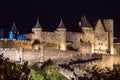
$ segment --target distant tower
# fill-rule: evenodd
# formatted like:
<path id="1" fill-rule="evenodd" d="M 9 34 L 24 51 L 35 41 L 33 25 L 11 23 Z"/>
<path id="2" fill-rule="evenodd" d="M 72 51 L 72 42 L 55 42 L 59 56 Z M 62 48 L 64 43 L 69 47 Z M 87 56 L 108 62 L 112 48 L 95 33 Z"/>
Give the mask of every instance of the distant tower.
<path id="1" fill-rule="evenodd" d="M 32 29 L 33 34 L 34 32 L 33 39 L 41 40 L 40 41 L 42 40 L 42 35 L 41 37 L 42 33 L 42 28 L 39 22 L 39 20 L 38 18 L 36 24 Z"/>
<path id="2" fill-rule="evenodd" d="M 59 41 L 60 46 L 60 50 L 66 50 L 66 29 L 62 19 L 62 17 L 59 25 L 57 29 L 58 33 Z"/>
<path id="3" fill-rule="evenodd" d="M 14 21 L 12 28 L 11 26 L 11 30 L 9 32 L 9 39 L 16 39 L 19 33 L 16 27 L 15 23 Z"/>
<path id="4" fill-rule="evenodd" d="M 84 37 L 84 41 L 89 42 L 92 44 L 92 51 L 90 52 L 94 53 L 94 31 L 92 26 L 87 19 L 86 16 L 82 16 L 81 21 L 80 23 L 79 21 L 79 25 L 82 29 L 83 34 L 84 32 L 84 36 L 82 37 Z"/>
<path id="5" fill-rule="evenodd" d="M 107 29 L 108 34 L 108 38 L 109 42 L 108 41 L 109 45 L 110 54 L 114 54 L 114 20 L 112 19 L 105 19 L 107 20 L 103 20 L 106 31 Z"/>

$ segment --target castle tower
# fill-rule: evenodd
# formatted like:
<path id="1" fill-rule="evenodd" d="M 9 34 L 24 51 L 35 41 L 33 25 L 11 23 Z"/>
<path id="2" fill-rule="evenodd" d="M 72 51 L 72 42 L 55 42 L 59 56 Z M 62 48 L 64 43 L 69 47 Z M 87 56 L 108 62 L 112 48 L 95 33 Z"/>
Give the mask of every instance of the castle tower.
<path id="1" fill-rule="evenodd" d="M 109 46 L 110 54 L 114 54 L 114 20 L 112 19 L 105 19 L 107 20 L 103 20 L 106 31 L 107 29 L 108 35 L 108 40 Z"/>
<path id="2" fill-rule="evenodd" d="M 102 22 L 100 19 L 97 21 L 97 23 L 95 27 L 95 53 L 101 53 L 99 54 L 103 53 L 101 54 L 106 54 L 108 49 L 108 32 L 106 32 Z"/>
<path id="3" fill-rule="evenodd" d="M 66 29 L 62 19 L 61 19 L 60 23 L 57 29 L 58 33 L 58 37 L 59 37 L 58 41 L 60 46 L 60 50 L 66 50 Z"/>
<path id="4" fill-rule="evenodd" d="M 42 39 L 41 34 L 42 36 L 42 28 L 39 22 L 39 20 L 38 18 L 36 24 L 32 29 L 33 34 L 34 32 L 33 39 L 36 39 L 41 41 Z"/>
<path id="5" fill-rule="evenodd" d="M 90 52 L 94 53 L 94 31 L 92 26 L 87 19 L 86 16 L 82 16 L 81 21 L 80 23 L 79 21 L 79 25 L 82 29 L 83 35 L 84 33 L 83 37 L 83 41 L 87 42 L 91 42 L 89 43 L 92 44 L 92 51 Z"/>
<path id="6" fill-rule="evenodd" d="M 81 21 L 80 23 L 79 21 L 79 26 L 83 27 L 82 28 L 82 30 L 85 34 L 86 33 L 90 30 L 93 30 L 93 27 L 92 26 L 87 19 L 86 16 L 82 16 Z"/>
<path id="7" fill-rule="evenodd" d="M 9 32 L 9 38 L 12 39 L 16 39 L 19 33 L 16 27 L 15 22 L 13 22 L 13 26 L 12 26 L 10 31 Z"/>

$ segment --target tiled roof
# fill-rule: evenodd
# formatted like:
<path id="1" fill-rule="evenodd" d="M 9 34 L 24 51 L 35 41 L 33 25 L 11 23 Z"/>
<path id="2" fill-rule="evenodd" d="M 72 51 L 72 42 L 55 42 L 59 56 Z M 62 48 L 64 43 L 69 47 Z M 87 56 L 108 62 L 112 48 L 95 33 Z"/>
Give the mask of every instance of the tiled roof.
<path id="1" fill-rule="evenodd" d="M 82 16 L 81 21 L 81 26 L 84 27 L 92 27 L 88 20 L 87 21 L 86 16 Z"/>
<path id="2" fill-rule="evenodd" d="M 18 32 L 18 29 L 17 29 L 14 21 L 13 24 L 11 28 L 11 31 Z"/>
<path id="3" fill-rule="evenodd" d="M 35 24 L 34 28 L 41 28 L 41 26 L 39 22 L 39 19 L 37 19 L 36 26 Z"/>
<path id="4" fill-rule="evenodd" d="M 62 17 L 59 25 L 58 28 L 65 28 L 65 26 L 63 22 Z"/>

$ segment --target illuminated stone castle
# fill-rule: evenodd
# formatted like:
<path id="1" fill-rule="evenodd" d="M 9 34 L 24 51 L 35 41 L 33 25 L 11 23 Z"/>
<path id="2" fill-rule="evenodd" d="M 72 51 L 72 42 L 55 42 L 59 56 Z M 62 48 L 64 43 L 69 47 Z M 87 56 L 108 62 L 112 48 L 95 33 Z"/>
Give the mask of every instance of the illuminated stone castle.
<path id="1" fill-rule="evenodd" d="M 77 32 L 67 31 L 67 30 L 64 24 L 62 18 L 59 25 L 57 29 L 55 30 L 57 31 L 52 32 L 48 32 L 42 31 L 42 28 L 40 24 L 39 25 L 39 21 L 38 19 L 36 25 L 32 28 L 32 32 L 34 33 L 26 34 L 24 35 L 29 39 L 33 41 L 36 40 L 41 41 L 39 42 L 45 46 L 43 47 L 56 48 L 54 49 L 67 50 L 75 50 L 80 52 L 84 54 L 93 53 L 101 53 L 106 54 L 108 53 L 113 54 L 114 52 L 114 35 L 113 37 L 114 33 L 114 23 L 113 19 L 107 19 L 102 21 L 99 19 L 94 27 L 92 26 L 91 25 L 88 20 L 87 20 L 85 16 L 84 15 L 81 19 L 80 23 L 79 21 L 79 26 L 82 30 L 81 32 Z"/>
<path id="2" fill-rule="evenodd" d="M 32 29 L 32 33 L 24 34 L 20 34 L 15 25 L 15 23 L 13 23 L 13 25 L 10 31 L 9 32 L 9 38 L 7 38 L 7 39 L 3 37 L 3 29 L 0 29 L 0 54 L 3 54 L 5 58 L 6 57 L 7 57 L 12 61 L 16 61 L 22 63 L 25 61 L 28 61 L 29 65 L 32 65 L 39 62 L 43 62 L 49 60 L 47 59 L 51 59 L 58 64 L 67 64 L 73 61 L 82 60 L 88 60 L 99 59 L 103 58 L 104 63 L 102 62 L 96 61 L 92 62 L 88 62 L 80 64 L 73 64 L 73 67 L 74 73 L 66 69 L 61 70 L 63 74 L 63 75 L 67 76 L 68 79 L 75 76 L 72 74 L 77 74 L 77 75 L 81 74 L 81 70 L 80 65 L 85 65 L 84 68 L 88 69 L 89 68 L 87 67 L 92 68 L 92 66 L 98 64 L 99 67 L 104 67 L 108 66 L 111 67 L 113 66 L 113 62 L 114 63 L 120 62 L 119 61 L 120 56 L 112 56 L 111 58 L 111 55 L 100 55 L 103 54 L 120 54 L 120 41 L 119 41 L 116 43 L 114 39 L 114 23 L 113 19 L 109 19 L 101 20 L 100 19 L 96 22 L 95 26 L 92 26 L 86 18 L 85 16 L 82 16 L 81 21 L 79 21 L 79 28 L 83 31 L 78 32 L 68 31 L 67 30 L 64 24 L 62 18 L 57 28 L 54 32 L 43 31 L 38 19 L 36 24 Z M 97 54 L 91 54 L 93 53 L 99 53 Z M 79 67 L 74 66 L 76 65 L 79 66 Z"/>
<path id="3" fill-rule="evenodd" d="M 62 18 L 59 24 L 57 29 L 53 32 L 43 31 L 38 19 L 35 26 L 32 29 L 32 33 L 24 34 L 25 35 L 20 35 L 15 25 L 15 23 L 13 23 L 13 25 L 9 33 L 9 38 L 8 42 L 12 41 L 11 42 L 13 43 L 9 43 L 13 45 L 12 47 L 15 48 L 19 48 L 19 47 L 23 48 L 34 49 L 39 49 L 40 47 L 40 45 L 42 45 L 46 48 L 50 48 L 60 50 L 72 50 L 77 51 L 83 54 L 97 53 L 108 54 L 114 54 L 114 36 L 114 23 L 113 19 L 100 20 L 100 18 L 97 22 L 95 26 L 92 26 L 87 19 L 86 16 L 82 16 L 81 21 L 79 23 L 79 28 L 83 31 L 77 32 L 67 31 L 67 30 L 64 24 Z M 2 40 L 5 41 L 5 40 L 6 39 Z M 5 45 L 5 42 L 4 43 Z M 4 47 L 5 49 L 5 46 Z"/>

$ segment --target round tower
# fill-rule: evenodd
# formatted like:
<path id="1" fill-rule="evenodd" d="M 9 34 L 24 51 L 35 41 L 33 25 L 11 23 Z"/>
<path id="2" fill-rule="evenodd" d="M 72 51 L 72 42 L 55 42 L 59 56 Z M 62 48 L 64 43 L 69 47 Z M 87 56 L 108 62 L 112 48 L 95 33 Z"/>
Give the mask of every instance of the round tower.
<path id="1" fill-rule="evenodd" d="M 38 18 L 36 24 L 32 29 L 33 34 L 34 33 L 32 36 L 33 40 L 35 40 L 36 39 L 41 41 L 42 39 L 42 35 L 41 37 L 42 33 L 42 28 L 39 22 L 39 20 Z"/>
<path id="2" fill-rule="evenodd" d="M 112 19 L 105 19 L 107 20 L 103 20 L 105 28 L 108 33 L 108 42 L 109 46 L 110 54 L 114 54 L 114 20 Z"/>
<path id="3" fill-rule="evenodd" d="M 60 23 L 57 29 L 59 40 L 58 38 L 59 48 L 61 50 L 66 50 L 66 29 L 62 19 L 61 19 Z"/>

